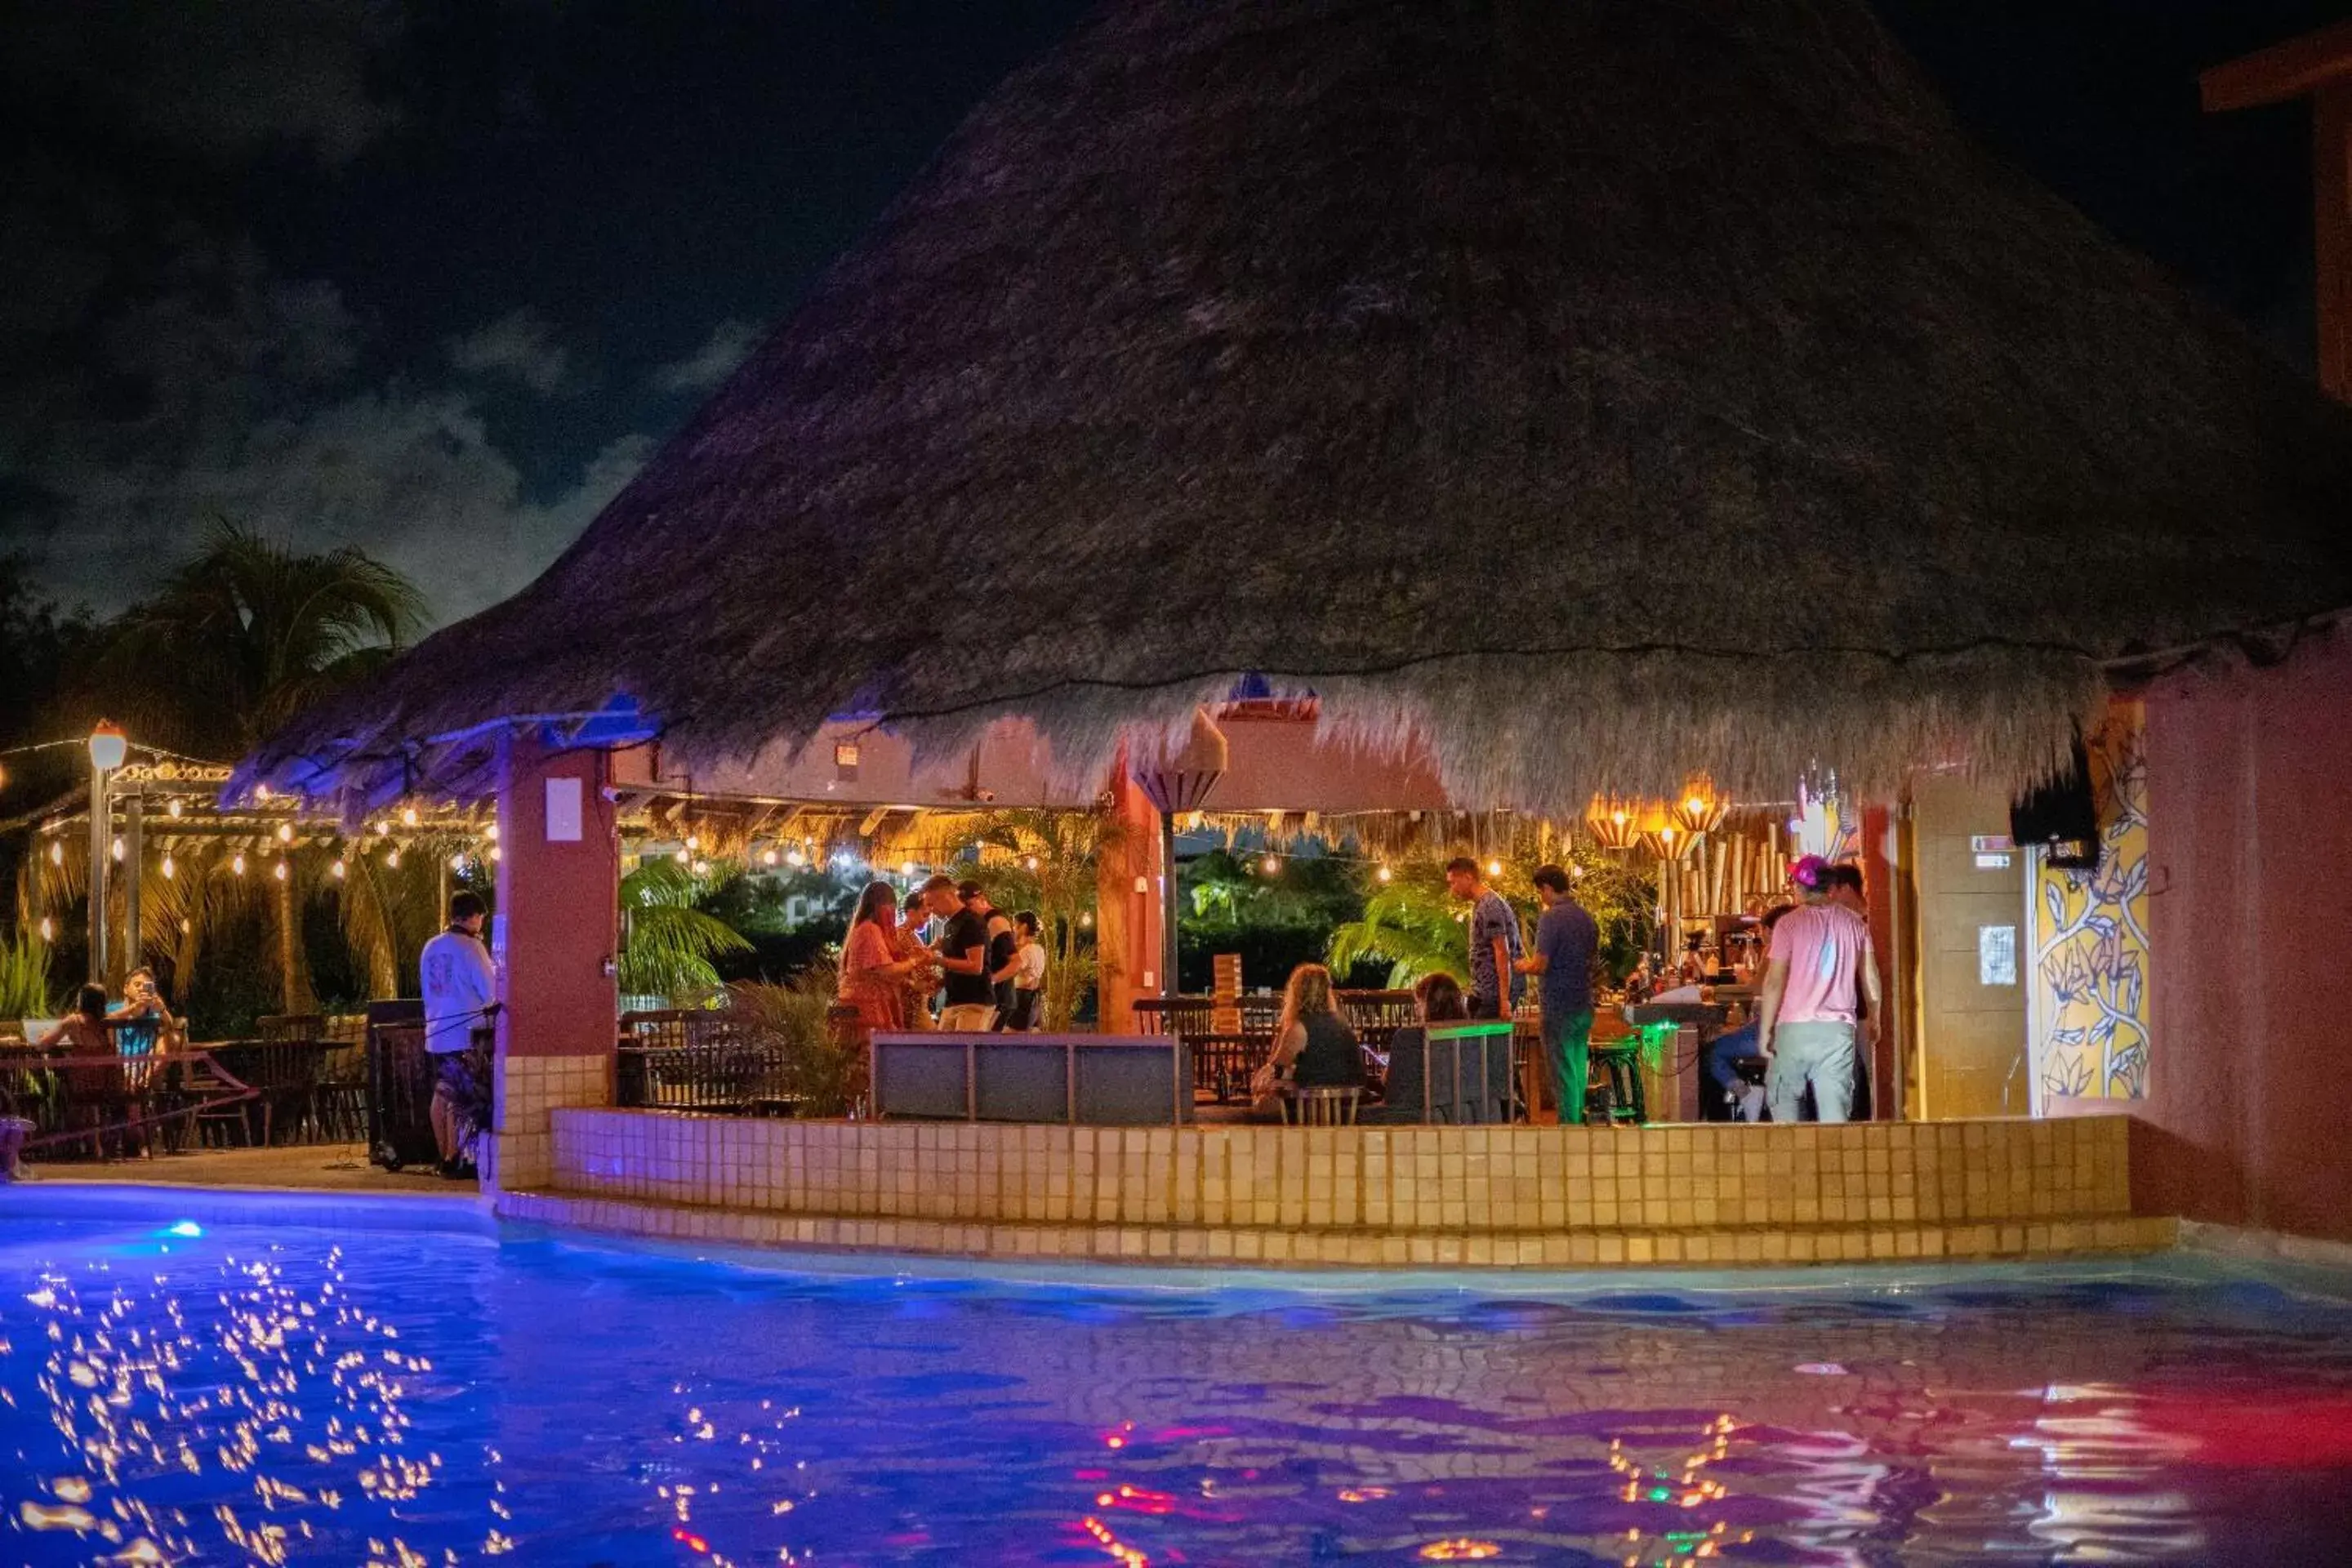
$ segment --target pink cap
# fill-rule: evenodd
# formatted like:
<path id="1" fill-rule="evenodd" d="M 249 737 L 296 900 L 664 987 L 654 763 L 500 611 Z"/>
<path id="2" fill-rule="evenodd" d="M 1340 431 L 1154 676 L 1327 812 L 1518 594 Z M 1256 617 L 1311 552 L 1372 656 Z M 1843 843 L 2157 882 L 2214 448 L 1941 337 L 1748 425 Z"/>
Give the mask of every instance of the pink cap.
<path id="1" fill-rule="evenodd" d="M 1822 857 L 1816 855 L 1806 855 L 1796 861 L 1790 871 L 1790 879 L 1798 886 L 1810 890 L 1817 890 L 1824 885 L 1826 873 L 1830 863 Z"/>

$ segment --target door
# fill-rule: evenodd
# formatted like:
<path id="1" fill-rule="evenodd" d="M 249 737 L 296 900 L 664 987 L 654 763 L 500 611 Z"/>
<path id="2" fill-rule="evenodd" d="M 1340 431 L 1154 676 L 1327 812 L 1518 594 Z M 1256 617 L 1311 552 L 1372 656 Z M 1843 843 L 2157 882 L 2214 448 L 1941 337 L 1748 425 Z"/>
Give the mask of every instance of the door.
<path id="1" fill-rule="evenodd" d="M 1930 1120 L 2028 1113 L 2031 1085 L 2024 1063 L 2027 1040 L 2026 995 L 2020 971 L 2031 955 L 2021 926 L 2027 857 L 2008 846 L 2009 800 L 2005 792 L 1940 775 L 1915 782 L 1913 802 L 1916 886 L 1922 1115 Z"/>

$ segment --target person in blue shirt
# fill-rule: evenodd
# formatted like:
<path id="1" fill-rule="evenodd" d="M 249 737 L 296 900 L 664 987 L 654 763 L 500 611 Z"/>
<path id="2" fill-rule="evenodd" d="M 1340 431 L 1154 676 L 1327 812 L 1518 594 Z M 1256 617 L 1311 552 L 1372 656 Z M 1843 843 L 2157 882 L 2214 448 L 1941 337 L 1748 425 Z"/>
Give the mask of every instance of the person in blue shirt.
<path id="1" fill-rule="evenodd" d="M 1467 990 L 1472 1019 L 1507 1018 L 1523 993 L 1517 963 L 1524 952 L 1517 916 L 1506 900 L 1482 881 L 1476 862 L 1466 857 L 1456 857 L 1444 868 L 1451 894 L 1470 903 L 1468 963 L 1470 981 Z M 1505 1003 L 1505 980 L 1508 980 L 1507 1006 Z"/>
<path id="2" fill-rule="evenodd" d="M 1534 952 L 1514 965 L 1518 973 L 1538 976 L 1544 1064 L 1550 1079 L 1561 1124 L 1583 1122 L 1589 1071 L 1589 1045 L 1594 1010 L 1591 975 L 1600 939 L 1592 917 L 1570 898 L 1570 878 L 1562 867 L 1549 864 L 1538 868 L 1531 878 L 1543 909 L 1536 928 Z"/>

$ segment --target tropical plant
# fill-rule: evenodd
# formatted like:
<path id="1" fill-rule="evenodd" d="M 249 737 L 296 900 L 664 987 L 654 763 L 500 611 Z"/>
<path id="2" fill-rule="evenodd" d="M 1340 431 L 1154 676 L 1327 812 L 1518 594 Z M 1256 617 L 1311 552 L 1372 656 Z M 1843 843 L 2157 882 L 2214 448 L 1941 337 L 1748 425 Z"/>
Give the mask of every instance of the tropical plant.
<path id="1" fill-rule="evenodd" d="M 48 947 L 31 931 L 20 930 L 10 942 L 0 945 L 0 1021 L 49 1016 L 54 995 L 48 976 Z"/>
<path id="2" fill-rule="evenodd" d="M 1390 965 L 1387 984 L 1392 988 L 1404 989 L 1426 974 L 1443 973 L 1466 983 L 1468 978 L 1465 909 L 1452 901 L 1434 863 L 1396 873 L 1396 879 L 1367 900 L 1362 919 L 1341 924 L 1332 931 L 1326 961 L 1335 973 L 1344 973 L 1362 961 L 1386 961 Z"/>
<path id="3" fill-rule="evenodd" d="M 802 1114 L 821 1117 L 846 1116 L 866 1094 L 866 1058 L 857 1039 L 835 1034 L 828 1016 L 836 997 L 833 976 L 827 968 L 814 965 L 783 984 L 740 981 L 729 988 L 735 1014 L 756 1043 L 772 1051 L 779 1068 L 769 1087 L 775 1094 L 798 1100 Z"/>
<path id="4" fill-rule="evenodd" d="M 1391 964 L 1389 984 L 1402 988 L 1433 972 L 1467 979 L 1466 907 L 1452 898 L 1444 879 L 1444 854 L 1433 852 L 1391 868 L 1391 880 L 1367 899 L 1363 918 L 1334 929 L 1327 961 L 1339 973 L 1362 960 L 1385 960 Z M 1547 860 L 1562 865 L 1571 875 L 1571 897 L 1593 917 L 1599 933 L 1601 958 L 1613 980 L 1622 980 L 1645 948 L 1654 928 L 1654 884 L 1620 858 L 1586 845 L 1568 847 L 1528 834 L 1506 848 L 1503 871 L 1486 879 L 1513 907 L 1530 933 L 1538 904 L 1530 879 L 1534 868 Z"/>
<path id="5" fill-rule="evenodd" d="M 619 971 L 620 990 L 627 994 L 677 998 L 718 987 L 720 979 L 712 960 L 724 954 L 750 951 L 752 944 L 730 924 L 697 907 L 711 880 L 673 859 L 649 857 L 623 878 L 619 892 L 625 931 Z"/>

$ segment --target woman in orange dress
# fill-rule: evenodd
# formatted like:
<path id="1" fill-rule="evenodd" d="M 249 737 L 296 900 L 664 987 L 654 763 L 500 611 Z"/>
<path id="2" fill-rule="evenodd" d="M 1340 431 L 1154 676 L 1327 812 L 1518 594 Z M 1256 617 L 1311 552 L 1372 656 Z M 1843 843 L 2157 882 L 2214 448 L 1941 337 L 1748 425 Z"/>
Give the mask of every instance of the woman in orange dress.
<path id="1" fill-rule="evenodd" d="M 896 895 L 887 882 L 871 882 L 861 896 L 843 950 L 839 991 L 841 1000 L 858 1008 L 861 1024 L 868 1030 L 903 1030 L 908 1026 L 907 981 L 922 961 L 919 956 L 901 956 L 898 950 Z"/>

